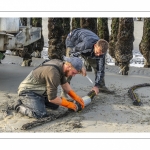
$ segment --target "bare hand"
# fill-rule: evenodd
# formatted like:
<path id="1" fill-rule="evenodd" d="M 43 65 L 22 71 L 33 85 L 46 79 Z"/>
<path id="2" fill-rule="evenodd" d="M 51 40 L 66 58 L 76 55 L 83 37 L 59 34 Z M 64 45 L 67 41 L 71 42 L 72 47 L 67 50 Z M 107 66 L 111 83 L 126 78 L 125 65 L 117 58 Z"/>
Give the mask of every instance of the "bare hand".
<path id="1" fill-rule="evenodd" d="M 87 75 L 86 71 L 87 70 L 83 67 L 81 71 L 82 76 L 86 76 Z"/>
<path id="2" fill-rule="evenodd" d="M 91 90 L 95 91 L 96 95 L 99 93 L 99 88 L 95 86 L 91 89 Z"/>

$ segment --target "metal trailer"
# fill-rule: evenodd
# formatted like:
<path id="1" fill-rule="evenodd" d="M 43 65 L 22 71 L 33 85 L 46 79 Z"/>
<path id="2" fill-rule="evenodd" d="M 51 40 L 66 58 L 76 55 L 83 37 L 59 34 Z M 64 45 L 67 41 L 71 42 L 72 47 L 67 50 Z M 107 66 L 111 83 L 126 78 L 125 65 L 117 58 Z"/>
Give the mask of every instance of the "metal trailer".
<path id="1" fill-rule="evenodd" d="M 0 59 L 4 59 L 4 54 L 6 51 L 7 50 L 15 51 L 16 52 L 18 56 L 22 57 L 25 62 L 25 66 L 30 66 L 30 65 L 32 61 L 31 56 L 30 58 L 29 53 L 30 55 L 34 52 L 36 45 L 36 40 L 37 42 L 40 38 L 41 40 L 41 27 L 32 27 L 30 24 L 30 18 L 27 18 L 27 26 L 23 26 L 21 22 L 20 18 L 0 18 Z"/>

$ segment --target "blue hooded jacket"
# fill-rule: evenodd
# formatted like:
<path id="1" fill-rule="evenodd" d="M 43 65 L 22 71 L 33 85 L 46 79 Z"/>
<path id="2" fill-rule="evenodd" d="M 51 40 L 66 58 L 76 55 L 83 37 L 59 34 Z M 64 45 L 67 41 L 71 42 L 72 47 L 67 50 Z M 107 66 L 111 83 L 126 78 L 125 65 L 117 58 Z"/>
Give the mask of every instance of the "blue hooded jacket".
<path id="1" fill-rule="evenodd" d="M 96 60 L 97 66 L 97 73 L 95 77 L 95 86 L 99 87 L 101 82 L 104 77 L 105 71 L 105 54 L 99 56 L 95 56 L 94 51 L 94 44 L 100 39 L 96 34 L 91 31 L 87 29 L 80 28 L 76 28 L 78 29 L 75 29 L 69 33 L 66 39 L 66 47 L 70 47 L 73 49 L 70 52 L 70 56 L 78 57 L 78 56 L 82 55 L 89 58 L 94 59 Z"/>

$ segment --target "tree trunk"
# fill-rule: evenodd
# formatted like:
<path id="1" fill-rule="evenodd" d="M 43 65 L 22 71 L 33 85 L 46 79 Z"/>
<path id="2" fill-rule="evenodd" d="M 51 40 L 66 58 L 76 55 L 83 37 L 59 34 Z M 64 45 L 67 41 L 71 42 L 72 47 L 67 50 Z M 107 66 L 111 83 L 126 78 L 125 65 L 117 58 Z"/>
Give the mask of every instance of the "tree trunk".
<path id="1" fill-rule="evenodd" d="M 66 55 L 66 47 L 65 42 L 66 38 L 70 31 L 70 18 L 63 18 L 63 29 L 62 42 L 62 55 Z"/>
<path id="2" fill-rule="evenodd" d="M 109 35 L 108 22 L 108 18 L 98 18 L 98 24 L 97 29 L 97 33 L 101 40 L 102 39 L 103 39 L 107 41 L 108 43 L 109 41 Z"/>
<path id="3" fill-rule="evenodd" d="M 115 51 L 115 57 L 117 62 L 121 69 L 122 75 L 128 75 L 130 60 L 131 60 L 133 56 L 132 52 L 133 48 L 134 36 L 133 34 L 134 30 L 134 25 L 133 18 L 120 18 L 119 21 L 119 27 L 117 39 Z"/>
<path id="4" fill-rule="evenodd" d="M 27 26 L 27 18 L 20 18 L 21 22 L 23 26 Z"/>
<path id="5" fill-rule="evenodd" d="M 33 43 L 27 46 L 25 46 L 23 47 L 23 51 L 17 51 L 19 52 L 16 51 L 17 54 L 18 52 L 19 57 L 22 57 L 23 58 L 23 62 L 22 62 L 21 66 L 30 66 L 32 61 L 32 56 L 30 55 L 34 52 L 33 51 L 34 44 Z M 21 22 L 23 26 L 27 26 L 28 24 L 27 23 L 28 19 L 27 21 L 28 18 L 20 18 L 21 20 Z M 30 26 L 31 24 L 31 17 L 30 19 Z"/>
<path id="6" fill-rule="evenodd" d="M 35 45 L 34 50 L 37 54 L 37 56 L 35 56 L 40 58 L 41 56 L 41 51 L 43 50 L 44 44 L 44 38 L 42 32 L 42 18 L 31 18 L 31 25 L 34 27 L 41 27 L 41 39 L 40 39 L 37 41 L 36 41 Z"/>
<path id="7" fill-rule="evenodd" d="M 97 18 L 80 18 L 80 26 L 81 28 L 85 28 L 90 30 L 96 34 L 97 34 Z"/>
<path id="8" fill-rule="evenodd" d="M 49 42 L 48 40 L 49 45 L 48 54 L 50 59 L 62 59 L 63 52 L 62 48 L 63 46 L 62 40 L 63 32 L 63 19 L 61 18 L 49 18 L 48 21 L 48 32 L 49 30 L 48 36 Z"/>
<path id="9" fill-rule="evenodd" d="M 115 63 L 116 65 L 115 51 L 115 45 L 117 41 L 117 38 L 119 26 L 119 18 L 112 18 L 111 29 L 111 34 L 109 40 L 109 52 L 108 52 L 111 56 L 111 57 L 115 59 Z"/>
<path id="10" fill-rule="evenodd" d="M 143 34 L 142 39 L 139 45 L 139 49 L 141 53 L 145 59 L 145 62 L 144 67 L 146 68 L 150 68 L 150 18 L 144 18 L 144 19 Z"/>
<path id="11" fill-rule="evenodd" d="M 80 28 L 80 18 L 72 18 L 71 25 L 71 30 L 73 30 L 77 28 Z"/>

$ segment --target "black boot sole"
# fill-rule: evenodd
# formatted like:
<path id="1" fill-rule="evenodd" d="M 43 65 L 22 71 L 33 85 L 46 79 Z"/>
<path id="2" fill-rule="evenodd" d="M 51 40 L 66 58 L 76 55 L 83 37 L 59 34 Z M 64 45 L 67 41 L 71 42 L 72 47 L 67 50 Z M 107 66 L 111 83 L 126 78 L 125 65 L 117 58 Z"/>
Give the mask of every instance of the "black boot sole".
<path id="1" fill-rule="evenodd" d="M 103 89 L 98 89 L 101 91 L 99 92 L 110 94 L 114 94 L 116 92 Z"/>

